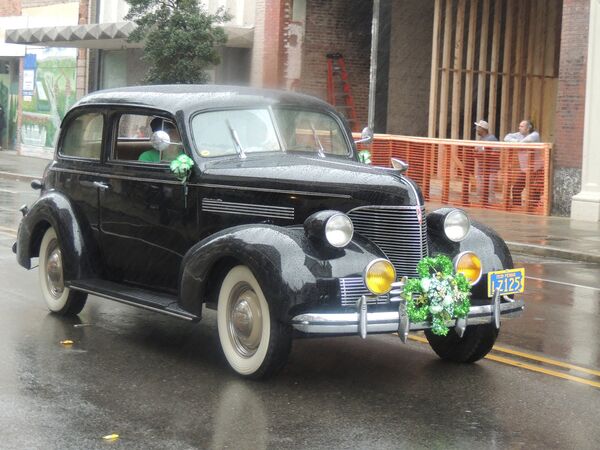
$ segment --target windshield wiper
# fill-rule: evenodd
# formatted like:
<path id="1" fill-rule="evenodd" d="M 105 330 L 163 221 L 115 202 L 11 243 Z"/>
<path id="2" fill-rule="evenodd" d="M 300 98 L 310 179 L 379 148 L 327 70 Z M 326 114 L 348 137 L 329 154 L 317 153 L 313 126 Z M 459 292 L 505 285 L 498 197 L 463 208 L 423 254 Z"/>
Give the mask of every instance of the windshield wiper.
<path id="1" fill-rule="evenodd" d="M 226 119 L 226 123 L 230 132 L 232 139 L 233 140 L 240 159 L 246 159 L 246 155 L 244 150 L 239 139 L 239 137 L 236 131 L 231 124 L 229 120 L 230 119 Z"/>
<path id="2" fill-rule="evenodd" d="M 325 155 L 324 149 L 321 142 L 318 137 L 317 134 L 316 130 L 313 124 L 311 123 L 310 125 L 316 145 L 318 146 L 317 151 L 318 149 L 318 156 L 324 159 Z"/>

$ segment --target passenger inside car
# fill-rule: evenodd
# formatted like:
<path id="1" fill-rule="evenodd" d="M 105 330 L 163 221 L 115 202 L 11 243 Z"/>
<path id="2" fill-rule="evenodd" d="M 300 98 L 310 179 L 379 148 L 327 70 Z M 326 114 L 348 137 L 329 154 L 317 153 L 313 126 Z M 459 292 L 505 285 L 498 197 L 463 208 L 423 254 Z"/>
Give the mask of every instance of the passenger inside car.
<path id="1" fill-rule="evenodd" d="M 181 148 L 181 138 L 175 126 L 172 122 L 163 119 L 158 116 L 151 121 L 150 126 L 153 133 L 161 130 L 166 132 L 169 136 L 172 145 L 170 145 L 168 149 L 162 152 L 153 148 L 145 151 L 138 157 L 138 161 L 156 163 L 163 161 L 170 161 L 176 158 L 180 154 L 182 153 Z"/>

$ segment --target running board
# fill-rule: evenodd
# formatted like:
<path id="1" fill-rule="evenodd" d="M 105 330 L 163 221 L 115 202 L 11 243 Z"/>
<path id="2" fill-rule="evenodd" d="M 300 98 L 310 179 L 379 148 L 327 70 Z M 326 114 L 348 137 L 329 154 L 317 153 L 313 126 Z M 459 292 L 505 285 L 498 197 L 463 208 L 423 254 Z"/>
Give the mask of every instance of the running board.
<path id="1" fill-rule="evenodd" d="M 190 313 L 180 308 L 177 303 L 178 300 L 176 296 L 159 293 L 127 285 L 99 279 L 86 279 L 72 281 L 67 284 L 70 289 L 112 300 L 129 305 L 134 306 L 179 318 L 191 321 L 199 321 L 201 317 Z"/>

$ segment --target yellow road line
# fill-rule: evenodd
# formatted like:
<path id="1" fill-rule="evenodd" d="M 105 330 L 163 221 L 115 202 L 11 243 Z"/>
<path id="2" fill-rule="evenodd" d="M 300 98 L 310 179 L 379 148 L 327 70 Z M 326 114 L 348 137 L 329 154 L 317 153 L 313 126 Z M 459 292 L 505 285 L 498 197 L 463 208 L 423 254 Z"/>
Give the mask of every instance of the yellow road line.
<path id="1" fill-rule="evenodd" d="M 494 361 L 533 371 L 584 384 L 595 387 L 600 388 L 600 382 L 593 381 L 571 375 L 537 366 L 517 361 L 505 357 L 489 354 L 485 358 Z M 534 356 L 530 359 L 538 360 L 542 362 L 548 361 L 548 363 L 570 368 L 572 365 L 551 360 L 547 358 L 539 357 L 522 352 L 514 351 L 501 347 L 501 351 L 508 350 L 514 354 L 520 356 L 527 358 Z M 409 335 L 409 339 L 423 343 L 428 343 L 427 339 L 419 336 Z M 594 374 L 599 372 L 590 370 L 588 373 Z M 585 369 L 582 371 L 586 371 L 590 369 L 578 368 L 578 370 Z M 494 347 L 494 351 L 498 348 Z"/>
<path id="2" fill-rule="evenodd" d="M 409 339 L 420 342 L 428 344 L 428 343 L 427 339 L 422 337 L 409 334 L 408 337 Z"/>
<path id="3" fill-rule="evenodd" d="M 571 375 L 556 371 L 552 370 L 545 369 L 541 367 L 517 361 L 507 358 L 489 354 L 485 358 L 491 360 L 537 372 L 568 380 L 595 387 L 600 389 L 600 382 L 593 381 Z"/>
<path id="4" fill-rule="evenodd" d="M 580 372 L 600 377 L 600 371 L 581 367 L 572 364 L 554 360 L 552 359 L 527 353 L 509 349 L 501 346 L 494 346 L 493 350 L 521 357 L 540 362 L 570 369 Z M 424 343 L 429 343 L 424 337 L 409 335 L 409 339 Z"/>
<path id="5" fill-rule="evenodd" d="M 494 346 L 493 350 L 522 357 L 552 365 L 572 369 L 576 371 L 589 374 L 600 377 L 600 371 L 581 367 L 572 364 L 554 360 L 542 356 L 538 356 L 514 350 L 499 346 Z"/>

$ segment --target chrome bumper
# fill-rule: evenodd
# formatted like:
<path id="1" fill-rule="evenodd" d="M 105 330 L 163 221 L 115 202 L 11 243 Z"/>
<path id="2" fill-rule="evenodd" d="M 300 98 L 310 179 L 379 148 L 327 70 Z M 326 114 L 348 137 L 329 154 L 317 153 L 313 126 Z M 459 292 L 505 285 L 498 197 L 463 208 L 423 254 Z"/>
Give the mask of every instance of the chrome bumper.
<path id="1" fill-rule="evenodd" d="M 406 341 L 408 331 L 424 330 L 432 327 L 429 322 L 410 323 L 406 315 L 404 302 L 400 303 L 397 311 L 377 312 L 367 312 L 366 297 L 362 297 L 357 303 L 357 313 L 305 313 L 294 317 L 291 322 L 292 326 L 297 330 L 308 333 L 325 334 L 360 334 L 364 339 L 368 333 L 375 333 L 398 332 L 402 340 Z M 520 315 L 524 308 L 524 300 L 514 300 L 496 295 L 490 305 L 475 306 L 471 307 L 468 317 L 464 319 L 459 319 L 445 322 L 447 326 L 456 328 L 457 332 L 461 337 L 467 325 L 495 323 L 496 327 L 500 328 L 500 318 L 510 318 Z"/>

